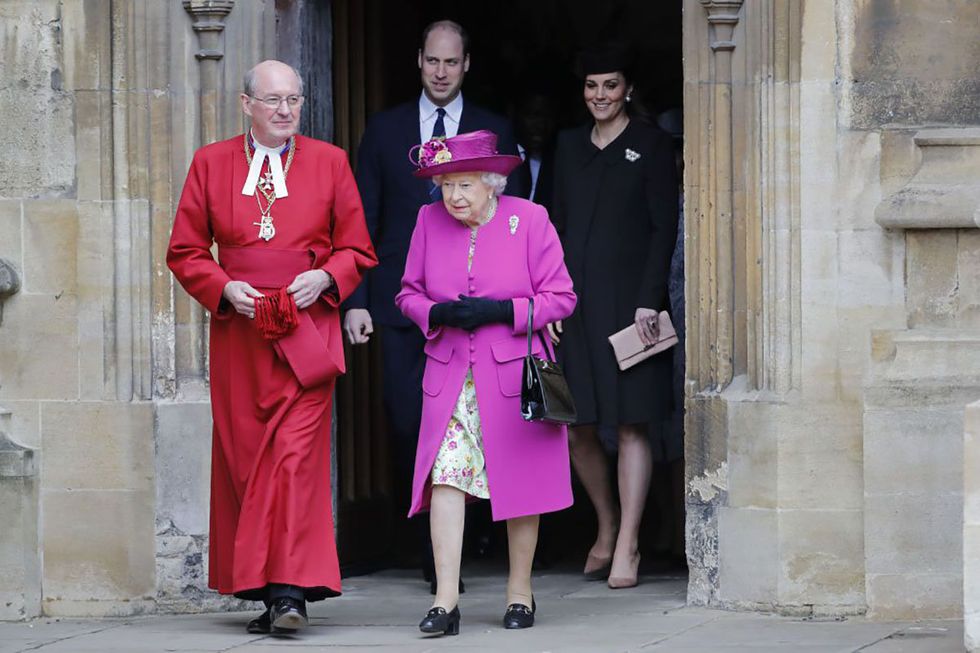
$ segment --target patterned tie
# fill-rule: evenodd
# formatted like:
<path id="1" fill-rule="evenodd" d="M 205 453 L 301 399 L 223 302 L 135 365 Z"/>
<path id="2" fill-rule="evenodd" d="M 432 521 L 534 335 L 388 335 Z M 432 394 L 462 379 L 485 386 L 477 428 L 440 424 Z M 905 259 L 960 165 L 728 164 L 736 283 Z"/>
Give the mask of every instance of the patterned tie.
<path id="1" fill-rule="evenodd" d="M 446 114 L 446 110 L 440 106 L 437 110 L 438 116 L 433 128 L 432 138 L 446 137 L 446 132 L 444 118 Z"/>
<path id="2" fill-rule="evenodd" d="M 437 110 L 438 116 L 433 128 L 432 138 L 445 137 L 446 133 L 444 118 L 446 114 L 446 110 L 440 106 Z M 442 199 L 441 186 L 433 185 L 429 192 L 430 197 L 432 201 L 438 201 Z"/>

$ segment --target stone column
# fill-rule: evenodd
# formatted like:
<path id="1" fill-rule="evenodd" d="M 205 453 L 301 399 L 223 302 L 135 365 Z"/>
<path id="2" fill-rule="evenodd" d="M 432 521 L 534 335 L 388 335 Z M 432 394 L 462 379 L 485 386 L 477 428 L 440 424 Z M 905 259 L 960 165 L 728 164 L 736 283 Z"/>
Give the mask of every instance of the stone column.
<path id="1" fill-rule="evenodd" d="M 709 175 L 713 183 L 708 210 L 709 233 L 714 237 L 714 251 L 708 250 L 709 257 L 714 259 L 713 276 L 707 277 L 707 290 L 714 298 L 715 310 L 710 313 L 708 333 L 712 334 L 713 354 L 710 358 L 710 384 L 720 390 L 731 382 L 733 375 L 734 266 L 733 261 L 732 138 L 732 52 L 735 48 L 734 29 L 738 22 L 742 0 L 700 0 L 706 11 L 711 31 L 710 46 L 714 54 L 711 106 L 713 121 L 713 129 L 709 138 Z"/>
<path id="2" fill-rule="evenodd" d="M 195 54 L 200 70 L 199 103 L 200 145 L 206 145 L 218 140 L 221 93 L 221 61 L 224 55 L 222 34 L 225 28 L 225 20 L 234 7 L 234 0 L 183 0 L 183 7 L 193 19 L 192 27 L 198 38 L 199 48 Z M 207 320 L 204 309 L 196 302 L 191 301 L 187 307 L 189 320 L 186 328 L 178 329 L 179 347 L 187 350 L 186 361 L 188 368 L 178 371 L 178 379 L 187 379 L 196 384 L 198 379 L 205 379 L 207 372 Z"/>
<path id="3" fill-rule="evenodd" d="M 234 0 L 183 0 L 184 9 L 190 14 L 193 20 L 192 27 L 198 38 L 200 49 L 194 54 L 200 65 L 200 110 L 201 144 L 205 145 L 218 140 L 218 109 L 221 71 L 220 62 L 224 55 L 222 36 L 225 27 L 224 20 L 231 12 L 235 4 Z"/>
<path id="4" fill-rule="evenodd" d="M 688 368 L 685 428 L 688 521 L 689 599 L 694 604 L 719 604 L 729 608 L 844 613 L 860 611 L 860 540 L 860 462 L 837 452 L 860 447 L 859 415 L 830 403 L 822 406 L 802 392 L 801 241 L 801 67 L 804 27 L 803 0 L 759 0 L 751 2 L 688 0 L 685 9 L 685 176 L 687 291 L 691 337 L 688 341 Z M 826 32 L 825 14 L 833 15 L 833 4 L 815 4 L 808 13 L 819 31 Z M 830 545 L 814 536 L 840 522 L 846 534 Z M 830 432 L 821 442 L 813 438 L 817 428 Z"/>

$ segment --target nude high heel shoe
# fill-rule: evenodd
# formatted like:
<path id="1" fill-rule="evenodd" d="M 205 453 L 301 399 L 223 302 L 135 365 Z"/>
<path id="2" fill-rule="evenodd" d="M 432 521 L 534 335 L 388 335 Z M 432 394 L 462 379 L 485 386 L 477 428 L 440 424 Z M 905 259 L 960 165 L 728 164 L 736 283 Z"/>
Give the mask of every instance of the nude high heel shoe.
<path id="1" fill-rule="evenodd" d="M 638 570 L 641 557 L 639 553 L 635 553 L 631 576 L 609 576 L 607 582 L 609 589 L 623 589 L 635 587 L 638 583 Z"/>

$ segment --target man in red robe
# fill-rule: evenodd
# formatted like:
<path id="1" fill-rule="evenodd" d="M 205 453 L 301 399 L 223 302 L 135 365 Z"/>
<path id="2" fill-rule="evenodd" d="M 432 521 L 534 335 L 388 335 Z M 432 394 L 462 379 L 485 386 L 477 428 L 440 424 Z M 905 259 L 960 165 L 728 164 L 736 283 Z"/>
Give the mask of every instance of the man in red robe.
<path id="1" fill-rule="evenodd" d="M 345 370 L 338 306 L 356 288 L 366 270 L 378 264 L 366 228 L 359 194 L 345 152 L 331 144 L 296 135 L 303 99 L 302 79 L 292 67 L 277 61 L 265 61 L 247 73 L 241 99 L 243 111 L 251 120 L 250 132 L 202 148 L 195 153 L 176 214 L 167 257 L 169 267 L 186 291 L 210 312 L 210 373 L 213 420 L 209 586 L 221 593 L 265 602 L 267 610 L 247 624 L 249 632 L 293 631 L 307 624 L 305 603 L 340 594 L 341 586 L 331 507 L 330 457 L 331 407 L 335 378 Z M 210 250 L 217 243 L 217 261 Z"/>

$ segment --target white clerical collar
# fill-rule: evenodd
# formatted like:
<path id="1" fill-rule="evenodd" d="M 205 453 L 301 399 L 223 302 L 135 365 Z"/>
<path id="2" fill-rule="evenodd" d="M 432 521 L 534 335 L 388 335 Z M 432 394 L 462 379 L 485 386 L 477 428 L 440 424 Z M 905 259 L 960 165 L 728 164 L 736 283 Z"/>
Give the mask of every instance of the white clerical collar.
<path id="1" fill-rule="evenodd" d="M 254 196 L 264 162 L 268 157 L 271 176 L 276 198 L 280 199 L 288 196 L 284 172 L 282 166 L 281 155 L 284 150 L 283 148 L 269 148 L 258 142 L 251 130 L 249 140 L 255 150 L 246 180 L 242 190 L 243 195 Z M 285 147 L 288 148 L 288 140 Z"/>
<path id="2" fill-rule="evenodd" d="M 420 117 L 423 122 L 433 117 L 439 107 L 423 91 L 420 96 L 419 105 Z M 463 97 L 461 91 L 450 103 L 443 107 L 448 117 L 452 119 L 457 124 L 459 124 L 463 108 Z"/>

